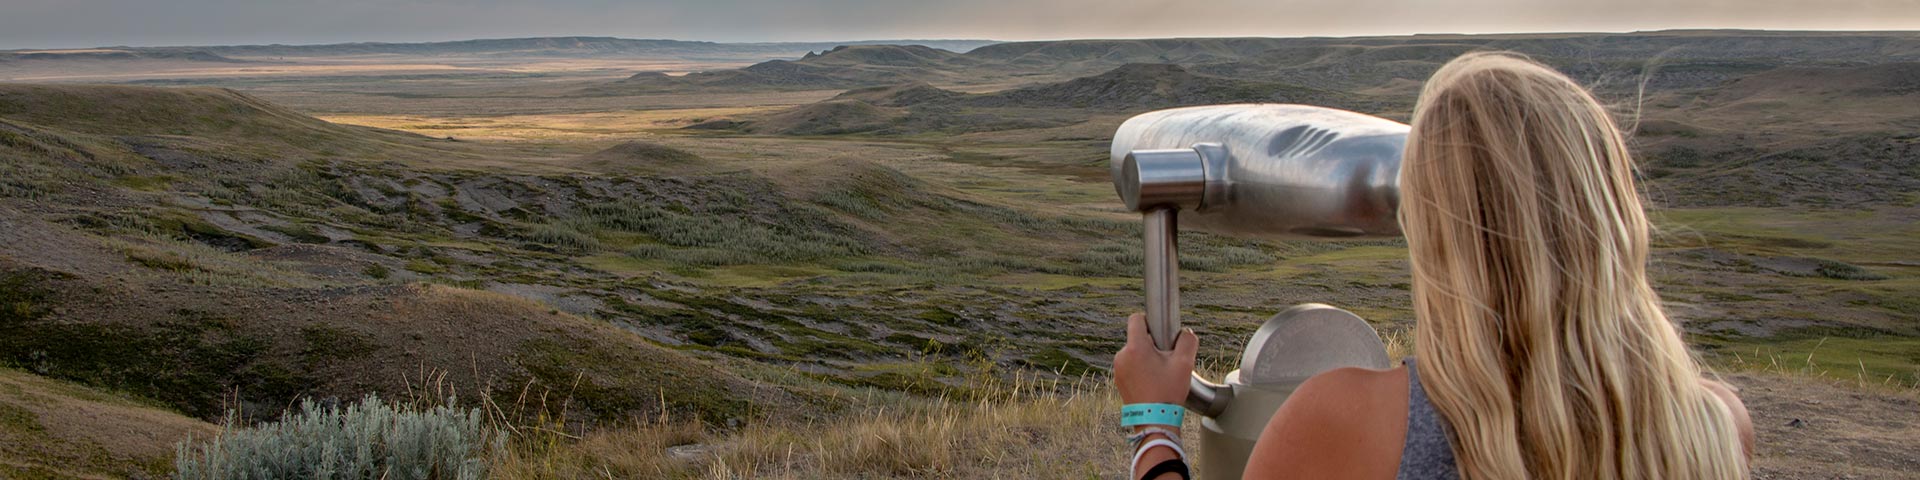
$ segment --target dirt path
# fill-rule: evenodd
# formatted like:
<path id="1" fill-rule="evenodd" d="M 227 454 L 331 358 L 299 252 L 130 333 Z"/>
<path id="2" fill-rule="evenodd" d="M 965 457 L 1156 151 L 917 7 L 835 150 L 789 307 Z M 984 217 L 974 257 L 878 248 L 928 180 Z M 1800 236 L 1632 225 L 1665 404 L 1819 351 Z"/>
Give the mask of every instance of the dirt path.
<path id="1" fill-rule="evenodd" d="M 1815 378 L 1745 373 L 1728 375 L 1724 379 L 1741 388 L 1740 395 L 1751 413 L 1759 442 L 1754 479 L 1920 479 L 1920 395 L 1912 391 L 1879 390 L 1875 387 L 1858 388 L 1839 385 Z"/>

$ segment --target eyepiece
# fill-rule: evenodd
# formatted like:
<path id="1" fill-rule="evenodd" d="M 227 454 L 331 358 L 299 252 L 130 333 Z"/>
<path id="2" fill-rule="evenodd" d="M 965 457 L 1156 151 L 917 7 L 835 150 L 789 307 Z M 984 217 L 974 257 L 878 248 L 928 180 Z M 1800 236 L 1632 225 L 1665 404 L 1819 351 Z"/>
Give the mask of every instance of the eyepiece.
<path id="1" fill-rule="evenodd" d="M 1124 158 L 1116 188 L 1126 206 L 1133 211 L 1144 211 L 1157 208 L 1192 209 L 1200 207 L 1206 193 L 1207 177 L 1203 158 L 1196 150 L 1188 148 L 1184 149 L 1141 150 L 1129 152 Z"/>

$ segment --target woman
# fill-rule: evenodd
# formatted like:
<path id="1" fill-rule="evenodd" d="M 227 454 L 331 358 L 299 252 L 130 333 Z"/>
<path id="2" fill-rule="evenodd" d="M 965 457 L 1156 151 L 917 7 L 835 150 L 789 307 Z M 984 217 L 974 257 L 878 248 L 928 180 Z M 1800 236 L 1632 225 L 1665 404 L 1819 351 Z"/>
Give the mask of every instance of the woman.
<path id="1" fill-rule="evenodd" d="M 1400 219 L 1412 259 L 1415 351 L 1401 368 L 1383 371 L 1350 368 L 1324 372 L 1301 385 L 1265 428 L 1245 472 L 1248 479 L 1580 478 L 1729 479 L 1745 477 L 1753 432 L 1743 404 L 1728 387 L 1707 380 L 1663 310 L 1647 276 L 1650 226 L 1638 195 L 1626 142 L 1605 109 L 1587 91 L 1558 72 L 1514 55 L 1481 53 L 1461 56 L 1440 69 L 1425 86 L 1415 111 L 1401 172 Z M 1114 359 L 1115 382 L 1126 404 L 1181 403 L 1193 363 L 1196 338 L 1184 331 L 1172 352 L 1155 351 L 1139 314 L 1130 319 L 1128 344 Z M 1182 454 L 1164 441 L 1180 436 L 1176 428 L 1142 428 L 1136 478 Z M 1161 468 L 1155 479 L 1181 478 L 1178 468 Z"/>

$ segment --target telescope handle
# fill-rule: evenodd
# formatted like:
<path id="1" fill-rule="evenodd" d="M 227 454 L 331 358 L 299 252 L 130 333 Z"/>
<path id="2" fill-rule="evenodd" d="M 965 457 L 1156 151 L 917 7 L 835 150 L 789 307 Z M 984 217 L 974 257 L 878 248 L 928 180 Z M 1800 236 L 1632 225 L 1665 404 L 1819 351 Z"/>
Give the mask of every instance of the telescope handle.
<path id="1" fill-rule="evenodd" d="M 1177 209 L 1162 207 L 1148 210 L 1143 214 L 1145 279 L 1147 327 L 1157 349 L 1163 351 L 1171 351 L 1180 331 L 1177 244 Z M 1232 390 L 1225 386 L 1207 381 L 1195 373 L 1190 380 L 1188 396 L 1184 403 L 1187 408 L 1207 416 L 1221 415 L 1234 396 Z"/>
<path id="2" fill-rule="evenodd" d="M 1157 349 L 1163 351 L 1171 351 L 1180 331 L 1179 292 L 1177 248 L 1177 209 L 1163 207 L 1150 209 L 1143 213 L 1146 314 L 1147 327 Z"/>

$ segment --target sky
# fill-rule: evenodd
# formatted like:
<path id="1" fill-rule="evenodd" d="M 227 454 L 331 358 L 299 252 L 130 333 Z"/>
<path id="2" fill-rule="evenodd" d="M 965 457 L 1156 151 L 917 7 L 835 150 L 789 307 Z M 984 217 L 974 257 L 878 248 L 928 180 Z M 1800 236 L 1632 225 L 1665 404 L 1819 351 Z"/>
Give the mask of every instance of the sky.
<path id="1" fill-rule="evenodd" d="M 1045 0 L 639 0 L 0 0 L 0 49 L 121 46 L 342 43 L 364 41 L 405 42 L 571 35 L 740 42 L 911 39 L 1044 40 L 1048 39 L 1255 36 L 1281 37 L 1386 35 L 1426 33 L 1603 32 L 1692 28 L 1819 30 L 1920 30 L 1920 0 Z"/>

